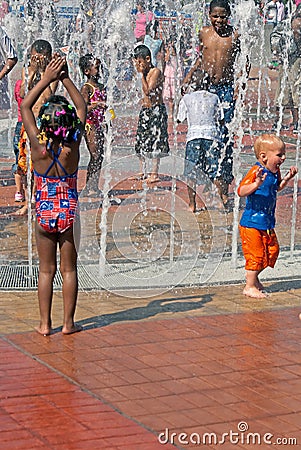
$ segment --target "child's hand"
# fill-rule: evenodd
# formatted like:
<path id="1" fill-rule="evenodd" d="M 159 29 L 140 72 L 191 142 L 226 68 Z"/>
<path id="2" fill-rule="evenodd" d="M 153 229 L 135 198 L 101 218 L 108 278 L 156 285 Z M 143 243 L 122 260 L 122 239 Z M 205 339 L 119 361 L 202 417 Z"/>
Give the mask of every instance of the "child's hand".
<path id="1" fill-rule="evenodd" d="M 100 101 L 92 102 L 91 105 L 94 109 L 95 108 L 100 107 L 105 109 L 106 107 L 106 103 L 104 101 L 98 100 Z"/>
<path id="2" fill-rule="evenodd" d="M 288 181 L 294 177 L 297 173 L 298 172 L 298 168 L 294 166 L 290 167 L 290 168 L 288 172 L 283 179 L 283 180 Z"/>
<path id="3" fill-rule="evenodd" d="M 59 79 L 62 81 L 67 78 L 69 78 L 69 72 L 67 63 L 66 58 L 65 56 L 57 52 L 53 55 L 54 60 L 55 59 L 62 59 L 64 60 L 64 64 L 61 71 L 60 76 L 59 74 Z"/>
<path id="4" fill-rule="evenodd" d="M 145 60 L 139 60 L 134 59 L 135 66 L 138 73 L 142 73 L 142 74 L 144 73 L 146 69 L 146 65 L 144 61 Z"/>
<path id="5" fill-rule="evenodd" d="M 47 56 L 39 54 L 35 54 L 33 55 L 32 56 L 31 54 L 29 67 L 32 72 L 37 73 L 38 71 L 41 73 L 43 73 L 45 71 L 47 64 L 49 61 Z"/>
<path id="6" fill-rule="evenodd" d="M 48 78 L 50 82 L 60 79 L 61 79 L 62 74 L 65 74 L 64 69 L 65 71 L 66 62 L 66 58 L 62 57 L 57 54 L 55 54 L 47 66 L 45 72 L 45 77 L 49 77 Z"/>
<path id="7" fill-rule="evenodd" d="M 261 186 L 262 182 L 263 183 L 267 176 L 267 173 L 263 173 L 263 169 L 264 170 L 262 167 L 258 167 L 257 171 L 256 172 L 256 176 L 255 181 L 257 184 L 257 186 Z"/>

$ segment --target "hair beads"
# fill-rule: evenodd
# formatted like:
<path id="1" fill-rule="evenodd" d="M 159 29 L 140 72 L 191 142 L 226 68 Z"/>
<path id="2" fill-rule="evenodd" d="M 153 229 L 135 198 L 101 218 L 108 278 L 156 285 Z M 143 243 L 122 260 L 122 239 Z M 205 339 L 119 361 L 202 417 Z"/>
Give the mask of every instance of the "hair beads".
<path id="1" fill-rule="evenodd" d="M 60 138 L 61 142 L 67 142 L 76 141 L 80 132 L 79 128 L 80 122 L 77 116 L 75 108 L 69 103 L 65 97 L 56 95 L 52 95 L 49 99 L 41 108 L 39 114 L 37 122 L 40 132 L 37 136 L 41 144 L 46 143 L 55 136 Z"/>

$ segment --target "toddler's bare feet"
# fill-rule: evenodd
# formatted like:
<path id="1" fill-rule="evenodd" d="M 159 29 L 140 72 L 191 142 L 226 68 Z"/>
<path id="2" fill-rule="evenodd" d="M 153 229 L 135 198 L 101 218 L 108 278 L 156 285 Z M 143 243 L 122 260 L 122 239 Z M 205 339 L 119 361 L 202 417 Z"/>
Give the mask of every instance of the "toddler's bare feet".
<path id="1" fill-rule="evenodd" d="M 193 204 L 189 204 L 188 207 L 191 212 L 195 213 L 196 211 L 196 205 L 192 203 Z"/>
<path id="2" fill-rule="evenodd" d="M 65 335 L 67 335 L 82 331 L 83 329 L 83 327 L 79 325 L 75 324 L 71 327 L 63 326 L 62 333 Z"/>
<path id="3" fill-rule="evenodd" d="M 44 336 L 48 336 L 50 335 L 52 330 L 50 326 L 46 326 L 40 325 L 40 326 L 35 328 L 36 331 L 40 334 Z"/>
<path id="4" fill-rule="evenodd" d="M 267 296 L 267 294 L 266 294 L 260 290 L 256 287 L 251 287 L 249 288 L 245 287 L 243 291 L 243 294 L 249 297 L 254 298 L 266 298 Z"/>

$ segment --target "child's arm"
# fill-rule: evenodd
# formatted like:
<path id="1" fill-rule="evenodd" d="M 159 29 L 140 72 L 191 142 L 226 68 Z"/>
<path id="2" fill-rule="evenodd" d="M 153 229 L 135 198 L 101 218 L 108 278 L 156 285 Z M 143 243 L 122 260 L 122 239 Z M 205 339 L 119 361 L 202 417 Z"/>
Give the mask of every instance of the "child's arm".
<path id="1" fill-rule="evenodd" d="M 63 65 L 61 70 L 59 73 L 59 78 L 66 89 L 76 109 L 77 115 L 81 122 L 84 127 L 86 120 L 87 108 L 86 103 L 83 97 L 73 82 L 69 77 L 68 67 L 66 63 L 66 57 L 62 58 L 58 55 L 54 55 L 57 60 L 63 60 Z"/>
<path id="2" fill-rule="evenodd" d="M 191 83 L 192 80 L 195 73 L 198 69 L 201 64 L 201 59 L 199 56 L 198 58 L 188 73 L 185 77 L 182 83 L 181 88 L 181 94 L 183 95 L 186 93 L 187 89 Z"/>
<path id="3" fill-rule="evenodd" d="M 181 93 L 183 96 L 186 92 L 193 79 L 195 73 L 199 68 L 201 66 L 203 54 L 203 29 L 201 29 L 199 33 L 199 54 L 196 60 L 186 76 L 185 77 L 181 85 Z"/>
<path id="4" fill-rule="evenodd" d="M 20 107 L 23 123 L 27 133 L 32 145 L 38 143 L 37 135 L 38 131 L 35 118 L 33 112 L 33 107 L 41 95 L 47 87 L 49 87 L 52 82 L 59 79 L 59 77 L 65 64 L 65 59 L 60 57 L 56 57 L 51 60 L 46 69 L 45 74 L 41 80 L 31 89 L 25 97 Z"/>
<path id="5" fill-rule="evenodd" d="M 46 69 L 40 70 L 40 69 L 36 59 L 32 58 L 29 66 L 28 67 L 28 71 L 27 75 L 26 72 L 25 67 L 23 67 L 22 72 L 22 80 L 20 92 L 20 98 L 24 98 L 26 94 L 26 90 L 28 91 L 32 89 L 34 86 L 37 75 L 41 77 L 39 78 L 43 78 L 45 70 Z M 48 90 L 49 91 L 45 93 L 49 96 L 52 94 L 56 91 L 58 83 L 58 80 L 56 80 L 44 89 Z"/>
<path id="6" fill-rule="evenodd" d="M 287 173 L 283 178 L 281 181 L 279 186 L 278 191 L 282 190 L 287 184 L 290 180 L 291 179 L 297 174 L 298 170 L 298 168 L 294 166 L 292 166 Z"/>
<path id="7" fill-rule="evenodd" d="M 179 123 L 184 122 L 184 121 L 187 117 L 187 109 L 185 103 L 184 97 L 180 100 L 179 104 L 177 118 L 177 123 Z"/>
<path id="8" fill-rule="evenodd" d="M 81 94 L 85 101 L 87 108 L 87 112 L 89 112 L 96 108 L 100 106 L 105 109 L 106 107 L 106 102 L 101 100 L 100 100 L 96 102 L 90 102 L 90 95 L 91 95 L 89 86 L 86 84 L 84 84 L 81 89 Z"/>
<path id="9" fill-rule="evenodd" d="M 156 94 L 156 89 L 158 86 L 158 82 L 161 75 L 161 71 L 157 68 L 152 68 L 148 74 L 144 72 L 142 72 L 142 89 L 144 94 L 148 97 L 152 94 Z"/>
<path id="10" fill-rule="evenodd" d="M 41 95 L 52 82 L 60 79 L 60 76 L 67 76 L 66 81 L 62 81 L 74 103 L 76 108 L 79 106 L 78 117 L 84 124 L 85 117 L 85 113 L 82 112 L 86 107 L 85 103 L 80 94 L 72 82 L 68 77 L 68 70 L 62 74 L 63 69 L 65 68 L 66 62 L 65 58 L 55 55 L 48 65 L 45 71 L 45 75 L 43 77 L 28 93 L 21 104 L 21 112 L 24 126 L 30 140 L 32 146 L 38 143 L 37 134 L 38 130 L 33 112 L 33 107 Z M 72 84 L 82 100 L 82 104 L 77 99 L 72 88 Z M 70 83 L 67 83 L 69 79 Z"/>
<path id="11" fill-rule="evenodd" d="M 248 196 L 252 194 L 261 186 L 265 179 L 267 175 L 267 173 L 263 173 L 264 168 L 260 167 L 256 167 L 256 169 L 252 168 L 244 178 L 241 182 L 238 189 L 238 194 L 240 197 L 244 197 Z"/>

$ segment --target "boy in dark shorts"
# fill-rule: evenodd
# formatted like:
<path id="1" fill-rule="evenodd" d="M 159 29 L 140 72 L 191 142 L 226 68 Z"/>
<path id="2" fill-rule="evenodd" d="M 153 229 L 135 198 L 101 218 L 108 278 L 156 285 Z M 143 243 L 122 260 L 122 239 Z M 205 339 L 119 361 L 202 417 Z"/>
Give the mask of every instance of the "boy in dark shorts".
<path id="1" fill-rule="evenodd" d="M 162 94 L 164 78 L 161 70 L 153 66 L 151 60 L 151 53 L 148 47 L 144 45 L 138 45 L 134 50 L 134 60 L 137 72 L 141 74 L 143 98 L 142 103 L 142 108 L 140 112 L 137 130 L 135 150 L 140 160 L 141 166 L 141 171 L 136 179 L 147 179 L 147 183 L 155 183 L 160 181 L 158 175 L 160 157 L 168 156 L 169 150 L 167 122 L 168 118 L 167 113 Z M 152 159 L 152 169 L 148 176 L 146 173 L 146 159 Z"/>

